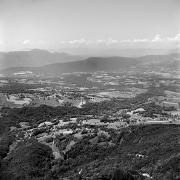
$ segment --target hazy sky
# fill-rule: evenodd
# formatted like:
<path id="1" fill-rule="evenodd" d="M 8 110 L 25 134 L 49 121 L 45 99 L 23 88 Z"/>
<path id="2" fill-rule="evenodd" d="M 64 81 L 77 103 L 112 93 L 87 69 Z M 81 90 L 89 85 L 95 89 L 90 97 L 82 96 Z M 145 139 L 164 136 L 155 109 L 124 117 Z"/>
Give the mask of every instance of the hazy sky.
<path id="1" fill-rule="evenodd" d="M 161 47 L 165 48 L 174 47 L 178 45 L 180 41 L 180 0 L 0 0 L 0 51 L 6 51 L 29 48 L 61 49 L 67 47 L 94 47 L 101 48 L 108 47 L 112 48 L 141 47 L 146 47 L 157 48 Z"/>

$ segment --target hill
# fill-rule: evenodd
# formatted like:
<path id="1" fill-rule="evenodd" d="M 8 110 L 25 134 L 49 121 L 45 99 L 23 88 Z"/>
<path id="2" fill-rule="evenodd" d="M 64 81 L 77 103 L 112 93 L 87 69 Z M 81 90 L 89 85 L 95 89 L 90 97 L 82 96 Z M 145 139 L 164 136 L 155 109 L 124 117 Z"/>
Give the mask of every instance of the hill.
<path id="1" fill-rule="evenodd" d="M 72 55 L 65 53 L 62 52 L 62 53 L 57 52 L 53 53 L 49 52 L 49 51 L 37 49 L 32 49 L 34 50 L 26 51 L 18 51 L 6 52 L 0 53 L 0 69 L 4 69 L 14 67 L 35 67 L 47 65 L 47 64 L 58 63 L 73 61 L 80 60 L 83 58 L 81 57 L 76 55 Z"/>
<path id="2" fill-rule="evenodd" d="M 10 154 L 10 158 L 6 159 L 2 163 L 2 173 L 0 177 L 3 179 L 21 179 L 53 179 L 51 180 L 66 179 L 68 180 L 73 179 L 108 180 L 112 179 L 116 180 L 146 180 L 150 179 L 157 180 L 159 179 L 176 180 L 180 179 L 180 159 L 178 139 L 180 135 L 179 126 L 177 125 L 160 125 L 135 126 L 129 127 L 115 133 L 112 132 L 110 140 L 102 136 L 97 143 L 89 143 L 89 138 L 88 137 L 75 144 L 67 154 L 67 156 L 62 162 L 62 159 L 53 160 L 51 154 L 50 150 L 47 146 L 42 145 L 35 141 L 23 142 L 16 147 L 16 151 L 14 151 Z M 63 146 L 68 142 L 59 140 L 59 146 Z M 32 157 L 34 161 L 30 161 Z M 101 142 L 103 137 L 103 143 Z M 21 168 L 26 167 L 28 168 Z"/>
<path id="3" fill-rule="evenodd" d="M 68 155 L 76 165 L 76 167 L 79 162 L 78 168 L 81 169 L 82 167 L 83 177 L 96 177 L 100 175 L 106 175 L 112 170 L 118 168 L 123 169 L 127 171 L 135 171 L 141 174 L 149 174 L 152 178 L 148 179 L 176 179 L 180 178 L 180 172 L 179 174 L 180 166 L 179 167 L 180 158 L 178 140 L 180 136 L 179 126 L 173 125 L 150 125 L 146 126 L 135 126 L 125 129 L 112 138 L 116 145 L 117 146 L 106 148 L 108 147 L 100 146 L 95 147 L 87 144 L 78 144 L 72 148 Z M 72 176 L 73 172 L 70 168 L 63 176 Z M 89 163 L 87 163 L 89 159 Z"/>
<path id="4" fill-rule="evenodd" d="M 70 62 L 63 63 L 59 63 L 51 64 L 39 67 L 18 67 L 10 68 L 3 70 L 3 73 L 10 74 L 20 71 L 31 71 L 35 73 L 47 74 L 51 73 L 50 74 L 58 75 L 56 74 L 75 72 L 86 72 L 105 71 L 113 71 L 118 70 L 121 68 L 128 68 L 132 66 L 137 64 L 138 62 L 137 60 L 133 58 L 119 57 L 105 57 L 107 58 L 99 57 L 92 57 L 85 60 Z"/>
<path id="5" fill-rule="evenodd" d="M 23 71 L 30 71 L 37 74 L 45 74 L 58 75 L 63 73 L 82 72 L 87 72 L 106 71 L 110 71 L 108 72 L 124 70 L 132 68 L 154 70 L 158 70 L 164 68 L 164 70 L 168 69 L 175 70 L 179 67 L 180 63 L 179 55 L 177 54 L 170 54 L 168 55 L 149 55 L 136 58 L 126 57 L 91 57 L 87 59 L 83 60 L 70 62 L 60 63 L 49 64 L 44 66 L 36 67 L 16 67 L 5 69 L 1 72 L 4 74 L 11 74 Z"/>

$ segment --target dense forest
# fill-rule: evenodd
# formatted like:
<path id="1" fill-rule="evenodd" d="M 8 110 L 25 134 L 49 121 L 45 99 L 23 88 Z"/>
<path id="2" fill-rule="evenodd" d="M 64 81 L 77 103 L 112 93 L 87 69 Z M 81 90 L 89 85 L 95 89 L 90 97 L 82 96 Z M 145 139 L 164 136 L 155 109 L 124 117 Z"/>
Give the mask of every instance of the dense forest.
<path id="1" fill-rule="evenodd" d="M 52 154 L 51 149 L 47 146 L 39 143 L 33 138 L 30 140 L 19 143 L 15 150 L 7 158 L 3 159 L 4 155 L 2 152 L 3 142 L 7 141 L 7 139 L 1 140 L 1 179 L 10 179 L 14 180 L 28 179 L 26 180 L 35 179 L 63 179 L 63 177 L 67 177 L 70 179 L 109 179 L 113 177 L 115 178 L 116 174 L 120 173 L 124 179 L 143 179 L 142 172 L 147 172 L 153 179 L 178 180 L 180 177 L 180 148 L 178 143 L 180 135 L 180 127 L 176 125 L 150 125 L 146 126 L 137 126 L 125 128 L 118 133 L 111 136 L 111 140 L 113 143 L 110 147 L 105 144 L 90 144 L 88 138 L 78 143 L 69 151 L 64 160 L 60 159 L 54 160 Z M 106 137 L 102 137 L 98 139 L 100 141 Z M 82 171 L 81 175 L 78 171 Z"/>

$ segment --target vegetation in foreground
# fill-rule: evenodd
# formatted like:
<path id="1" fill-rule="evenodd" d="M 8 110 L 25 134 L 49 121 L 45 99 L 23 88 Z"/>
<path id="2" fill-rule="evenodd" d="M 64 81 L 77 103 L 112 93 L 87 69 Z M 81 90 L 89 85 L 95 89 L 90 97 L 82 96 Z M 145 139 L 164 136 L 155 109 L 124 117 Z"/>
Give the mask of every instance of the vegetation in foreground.
<path id="1" fill-rule="evenodd" d="M 73 147 L 68 153 L 64 160 L 60 159 L 53 160 L 51 149 L 47 146 L 39 143 L 36 140 L 32 139 L 26 142 L 21 142 L 16 148 L 8 157 L 3 159 L 3 155 L 1 153 L 1 179 L 10 179 L 14 180 L 25 179 L 29 180 L 32 179 L 62 179 L 66 177 L 69 179 L 110 179 L 110 177 L 115 177 L 118 173 L 125 177 L 125 179 L 141 179 L 145 178 L 142 173 L 150 175 L 146 179 L 152 179 L 178 180 L 180 177 L 180 148 L 179 144 L 180 130 L 180 126 L 176 125 L 149 125 L 147 126 L 135 126 L 126 128 L 111 137 L 111 141 L 116 145 L 112 146 L 107 146 L 107 144 L 95 144 L 93 145 L 89 143 L 88 138 L 73 146 Z M 2 143 L 0 147 L 2 148 Z"/>

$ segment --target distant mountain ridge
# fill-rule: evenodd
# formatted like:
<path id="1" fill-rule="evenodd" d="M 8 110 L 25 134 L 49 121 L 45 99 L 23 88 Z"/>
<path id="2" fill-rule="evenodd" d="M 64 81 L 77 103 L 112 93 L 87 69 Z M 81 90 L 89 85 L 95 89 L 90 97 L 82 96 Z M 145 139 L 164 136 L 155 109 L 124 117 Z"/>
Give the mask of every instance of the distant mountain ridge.
<path id="1" fill-rule="evenodd" d="M 62 63 L 56 63 L 43 66 L 39 67 L 15 67 L 6 69 L 2 71 L 2 72 L 6 74 L 11 74 L 20 71 L 31 71 L 35 73 L 48 74 L 52 74 L 57 75 L 62 73 L 79 72 L 87 72 L 106 71 L 112 71 L 120 69 L 120 67 L 123 68 L 128 68 L 129 66 L 136 65 L 138 61 L 137 60 L 133 58 L 119 57 L 110 57 L 106 58 L 98 57 L 92 57 L 87 59 L 78 61 Z"/>
<path id="2" fill-rule="evenodd" d="M 32 49 L 34 50 L 26 51 L 22 51 L 4 52 L 0 52 L 0 69 L 4 69 L 14 67 L 34 67 L 43 66 L 49 64 L 65 62 L 81 60 L 85 57 L 83 57 L 76 55 L 72 55 L 62 52 L 54 52 L 54 53 L 44 50 L 36 49 Z"/>
<path id="3" fill-rule="evenodd" d="M 150 69 L 159 68 L 168 68 L 175 69 L 180 67 L 180 58 L 179 54 L 171 54 L 167 55 L 151 55 L 143 56 L 138 58 L 124 57 L 94 57 L 88 58 L 84 60 L 70 62 L 62 63 L 55 63 L 43 66 L 37 67 L 16 67 L 5 69 L 1 73 L 7 74 L 11 74 L 22 71 L 30 71 L 37 74 L 46 74 L 59 75 L 63 73 L 80 72 L 86 72 L 107 71 L 114 71 L 125 70 L 131 68 L 152 68 Z"/>

